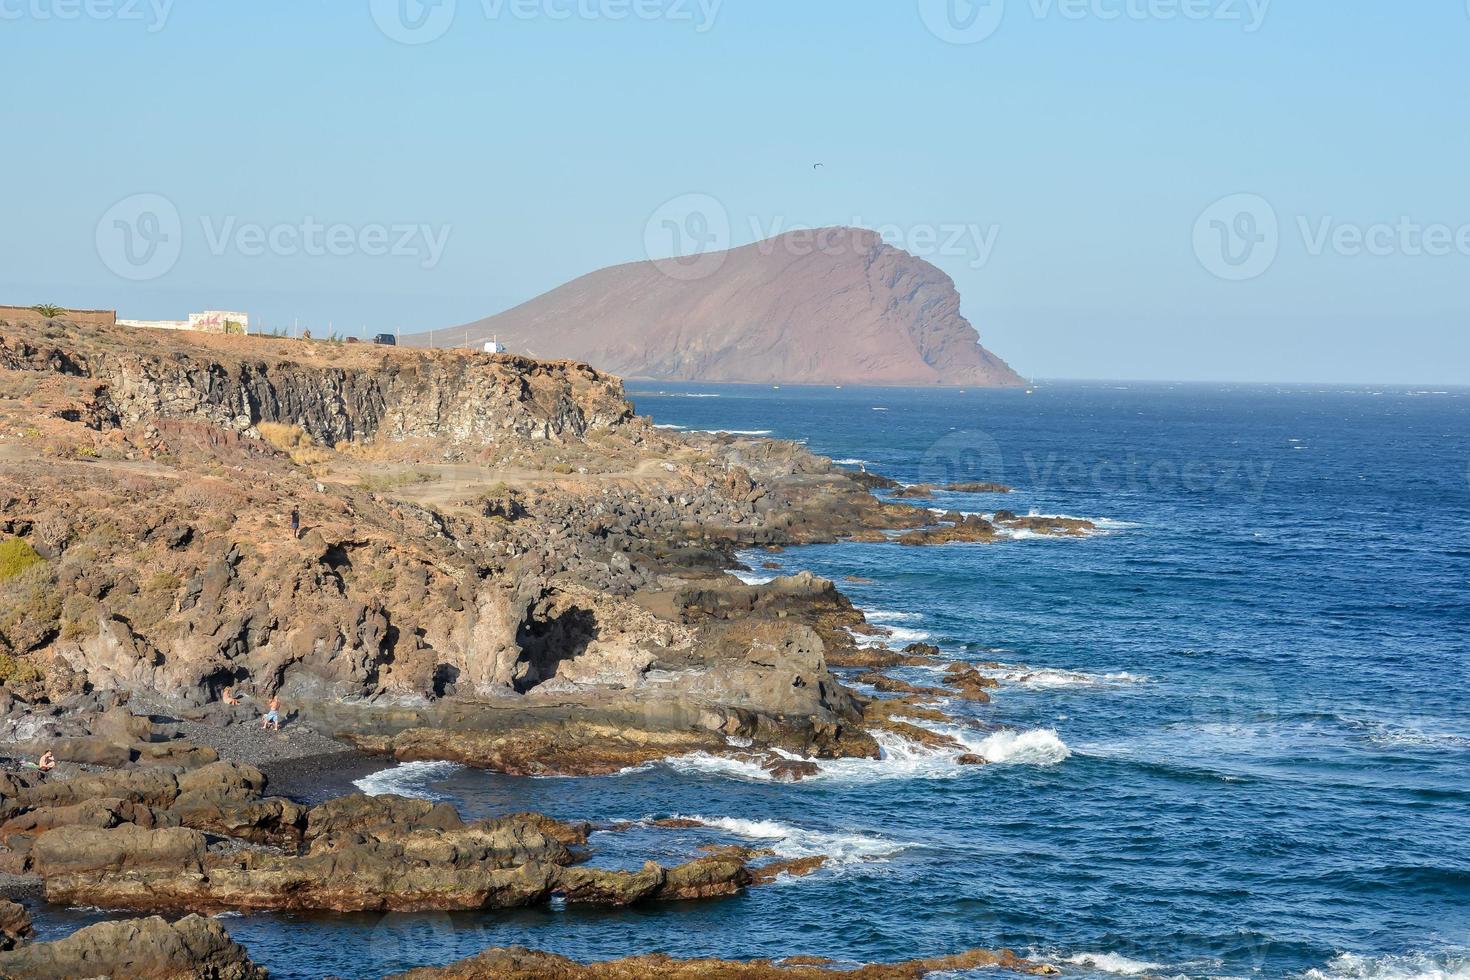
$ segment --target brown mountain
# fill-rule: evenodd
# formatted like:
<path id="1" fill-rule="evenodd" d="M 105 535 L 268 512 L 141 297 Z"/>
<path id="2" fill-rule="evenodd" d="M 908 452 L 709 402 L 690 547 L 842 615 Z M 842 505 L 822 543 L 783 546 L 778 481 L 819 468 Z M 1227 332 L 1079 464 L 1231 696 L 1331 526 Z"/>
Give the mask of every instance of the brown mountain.
<path id="1" fill-rule="evenodd" d="M 960 314 L 960 297 L 951 278 L 932 264 L 882 242 L 875 232 L 848 227 L 788 234 L 740 248 L 683 260 L 644 261 L 607 268 L 584 276 L 506 312 L 437 334 L 477 345 L 496 337 L 512 351 L 547 358 L 572 358 L 627 377 L 720 382 L 986 386 L 1017 386 L 1025 383 L 1006 363 L 980 345 L 976 329 Z M 420 333 L 406 342 L 426 344 L 429 336 Z"/>

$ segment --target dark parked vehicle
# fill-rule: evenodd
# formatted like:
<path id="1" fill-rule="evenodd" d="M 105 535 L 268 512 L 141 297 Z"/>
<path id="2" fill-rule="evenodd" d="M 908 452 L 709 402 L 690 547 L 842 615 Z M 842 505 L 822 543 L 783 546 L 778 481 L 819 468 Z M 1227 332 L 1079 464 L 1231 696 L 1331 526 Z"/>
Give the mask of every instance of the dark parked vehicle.
<path id="1" fill-rule="evenodd" d="M 380 345 L 396 345 L 396 338 L 394 334 L 388 333 L 379 333 L 373 338 L 373 342 Z"/>

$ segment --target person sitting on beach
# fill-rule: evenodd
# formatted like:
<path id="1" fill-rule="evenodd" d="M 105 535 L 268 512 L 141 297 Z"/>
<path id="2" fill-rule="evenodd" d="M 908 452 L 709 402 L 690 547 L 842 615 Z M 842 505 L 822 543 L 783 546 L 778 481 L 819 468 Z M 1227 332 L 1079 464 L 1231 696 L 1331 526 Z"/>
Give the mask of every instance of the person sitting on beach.
<path id="1" fill-rule="evenodd" d="M 222 700 L 224 704 L 232 706 L 240 704 L 240 699 L 234 695 L 233 686 L 227 686 L 222 693 Z"/>
<path id="2" fill-rule="evenodd" d="M 37 763 L 22 762 L 22 768 L 28 768 L 37 770 L 43 776 L 52 772 L 56 766 L 56 761 L 54 755 L 51 751 L 47 751 L 42 755 Z"/>
<path id="3" fill-rule="evenodd" d="M 274 731 L 280 731 L 280 721 L 279 714 L 280 704 L 278 696 L 273 696 L 268 705 L 268 710 L 262 721 L 261 729 L 273 728 Z"/>

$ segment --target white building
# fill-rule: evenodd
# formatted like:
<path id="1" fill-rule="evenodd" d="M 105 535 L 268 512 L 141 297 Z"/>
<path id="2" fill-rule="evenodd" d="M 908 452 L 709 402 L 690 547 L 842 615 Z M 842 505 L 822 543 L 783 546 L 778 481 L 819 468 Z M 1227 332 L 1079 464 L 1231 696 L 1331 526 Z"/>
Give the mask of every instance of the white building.
<path id="1" fill-rule="evenodd" d="M 219 334 L 249 334 L 249 317 L 247 313 L 228 311 L 205 311 L 200 313 L 192 313 L 187 320 L 158 320 L 152 321 L 120 319 L 116 322 L 120 325 L 144 328 L 174 330 L 188 330 Z"/>
<path id="2" fill-rule="evenodd" d="M 506 346 L 498 342 L 498 338 L 484 343 L 484 352 L 494 354 L 499 354 L 508 352 Z"/>
<path id="3" fill-rule="evenodd" d="M 199 330 L 203 332 L 245 334 L 249 334 L 249 315 L 243 312 L 221 311 L 206 311 L 201 313 L 190 314 L 189 321 L 190 329 Z"/>

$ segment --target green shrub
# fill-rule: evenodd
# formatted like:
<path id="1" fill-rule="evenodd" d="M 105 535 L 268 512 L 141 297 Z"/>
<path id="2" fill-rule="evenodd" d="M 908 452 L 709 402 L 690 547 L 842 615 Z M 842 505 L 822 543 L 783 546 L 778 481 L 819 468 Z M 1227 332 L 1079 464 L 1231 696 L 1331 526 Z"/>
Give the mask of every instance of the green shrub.
<path id="1" fill-rule="evenodd" d="M 44 560 L 29 543 L 19 538 L 11 537 L 0 542 L 0 582 L 9 581 L 33 566 L 42 563 Z"/>
<path id="2" fill-rule="evenodd" d="M 30 662 L 0 653 L 0 683 L 32 683 L 41 681 L 44 675 L 40 669 Z"/>

